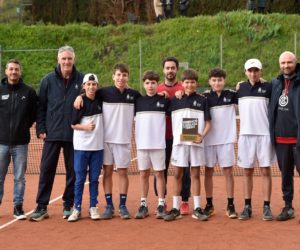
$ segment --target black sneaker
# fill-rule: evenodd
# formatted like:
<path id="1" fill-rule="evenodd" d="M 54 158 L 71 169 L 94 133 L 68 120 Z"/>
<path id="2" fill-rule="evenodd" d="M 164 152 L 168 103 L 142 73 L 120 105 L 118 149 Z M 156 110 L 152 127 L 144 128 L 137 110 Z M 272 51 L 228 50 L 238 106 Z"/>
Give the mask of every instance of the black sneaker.
<path id="1" fill-rule="evenodd" d="M 18 205 L 15 205 L 14 208 L 14 218 L 16 218 L 18 220 L 26 220 L 27 218 L 25 214 L 24 213 L 22 204 Z"/>
<path id="2" fill-rule="evenodd" d="M 282 211 L 276 218 L 277 221 L 284 221 L 295 218 L 294 210 L 293 208 L 289 206 L 285 206 L 282 210 Z"/>
<path id="3" fill-rule="evenodd" d="M 234 219 L 236 219 L 238 216 L 237 212 L 235 211 L 235 207 L 232 203 L 232 205 L 228 205 L 227 208 L 226 214 L 229 218 Z"/>
<path id="4" fill-rule="evenodd" d="M 160 205 L 157 207 L 156 214 L 156 219 L 163 219 L 166 215 L 166 210 L 164 205 Z"/>
<path id="5" fill-rule="evenodd" d="M 251 218 L 252 214 L 252 209 L 250 205 L 245 205 L 244 209 L 240 215 L 239 218 L 241 220 L 247 220 Z"/>
<path id="6" fill-rule="evenodd" d="M 181 214 L 179 209 L 174 208 L 172 209 L 165 215 L 164 220 L 167 221 L 171 221 L 182 218 Z"/>
<path id="7" fill-rule="evenodd" d="M 30 221 L 40 221 L 49 217 L 48 213 L 47 212 L 47 207 L 45 207 L 37 206 L 37 207 L 33 213 L 32 213 L 30 217 Z"/>
<path id="8" fill-rule="evenodd" d="M 148 208 L 145 206 L 140 206 L 137 213 L 136 212 L 135 218 L 138 219 L 143 219 L 149 216 Z"/>
<path id="9" fill-rule="evenodd" d="M 206 205 L 203 212 L 204 212 L 204 214 L 208 217 L 212 217 L 210 216 L 214 215 L 214 206 L 212 205 L 206 204 Z"/>
<path id="10" fill-rule="evenodd" d="M 270 206 L 266 205 L 263 207 L 263 220 L 268 221 L 269 221 L 273 220 L 273 216 L 271 211 Z"/>
<path id="11" fill-rule="evenodd" d="M 195 209 L 194 208 L 192 218 L 202 221 L 207 221 L 208 219 L 208 217 L 200 207 L 199 207 Z"/>

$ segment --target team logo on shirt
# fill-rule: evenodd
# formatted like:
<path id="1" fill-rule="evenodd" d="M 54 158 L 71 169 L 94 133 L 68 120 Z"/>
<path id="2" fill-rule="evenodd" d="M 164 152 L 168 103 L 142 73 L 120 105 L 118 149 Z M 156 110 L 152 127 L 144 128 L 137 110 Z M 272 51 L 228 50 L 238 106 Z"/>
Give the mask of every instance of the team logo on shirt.
<path id="1" fill-rule="evenodd" d="M 201 107 L 201 103 L 199 103 L 195 100 L 193 103 L 193 106 L 196 107 Z"/>
<path id="2" fill-rule="evenodd" d="M 134 100 L 134 97 L 128 94 L 127 93 L 126 99 L 129 100 Z"/>
<path id="3" fill-rule="evenodd" d="M 258 92 L 258 93 L 262 93 L 262 94 L 266 93 L 266 90 L 261 88 L 262 87 L 259 87 Z"/>
<path id="4" fill-rule="evenodd" d="M 288 103 L 288 96 L 284 93 L 280 96 L 279 100 L 279 104 L 281 107 L 285 107 Z"/>
<path id="5" fill-rule="evenodd" d="M 26 96 L 22 96 L 21 99 L 21 100 L 25 100 L 26 98 Z"/>
<path id="6" fill-rule="evenodd" d="M 75 89 L 79 89 L 79 87 L 77 83 L 75 86 Z"/>
<path id="7" fill-rule="evenodd" d="M 5 94 L 7 95 L 2 95 L 1 98 L 2 100 L 6 100 L 9 99 L 9 94 Z"/>
<path id="8" fill-rule="evenodd" d="M 224 103 L 228 103 L 231 102 L 231 98 L 228 98 L 224 97 L 223 100 Z"/>
<path id="9" fill-rule="evenodd" d="M 159 102 L 159 100 L 156 104 L 157 108 L 163 108 L 164 106 L 164 104 Z"/>
<path id="10" fill-rule="evenodd" d="M 97 105 L 98 110 L 101 111 L 101 106 L 99 105 Z"/>

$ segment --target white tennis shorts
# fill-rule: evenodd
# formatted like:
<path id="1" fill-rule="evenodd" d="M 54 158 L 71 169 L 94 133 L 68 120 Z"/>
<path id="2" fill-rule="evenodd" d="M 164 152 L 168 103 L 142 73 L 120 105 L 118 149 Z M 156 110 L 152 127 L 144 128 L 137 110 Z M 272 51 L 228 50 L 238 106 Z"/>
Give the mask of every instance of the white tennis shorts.
<path id="1" fill-rule="evenodd" d="M 255 167 L 257 161 L 260 167 L 266 167 L 270 166 L 276 162 L 275 150 L 271 143 L 270 136 L 266 135 L 240 135 L 238 143 L 238 159 L 237 163 L 239 167 L 247 168 L 251 168 Z"/>
<path id="2" fill-rule="evenodd" d="M 204 148 L 202 147 L 195 146 L 191 145 L 175 145 L 172 150 L 172 154 L 171 161 L 172 165 L 176 166 L 177 167 L 189 167 L 187 166 L 195 167 L 204 166 L 205 164 Z"/>
<path id="3" fill-rule="evenodd" d="M 141 171 L 150 169 L 152 167 L 154 171 L 161 171 L 166 169 L 165 164 L 165 149 L 150 149 L 146 150 L 137 150 L 138 166 L 139 170 Z"/>
<path id="4" fill-rule="evenodd" d="M 223 168 L 232 166 L 236 163 L 235 162 L 234 143 L 229 143 L 225 144 L 208 146 L 205 146 L 204 150 L 205 152 L 206 166 L 211 168 L 217 165 L 216 164 Z"/>
<path id="5" fill-rule="evenodd" d="M 118 168 L 127 168 L 130 166 L 131 162 L 131 144 L 122 144 L 108 143 L 104 143 L 104 156 L 103 165 L 115 165 L 117 169 Z"/>

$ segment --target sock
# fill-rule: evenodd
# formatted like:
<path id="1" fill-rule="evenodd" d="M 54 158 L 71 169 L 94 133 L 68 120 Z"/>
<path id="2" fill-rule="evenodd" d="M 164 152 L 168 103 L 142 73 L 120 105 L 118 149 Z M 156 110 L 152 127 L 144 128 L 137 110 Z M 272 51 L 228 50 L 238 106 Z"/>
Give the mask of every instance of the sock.
<path id="1" fill-rule="evenodd" d="M 182 197 L 178 196 L 173 196 L 173 208 L 175 208 L 179 210 L 180 208 L 180 198 Z"/>
<path id="2" fill-rule="evenodd" d="M 235 198 L 227 198 L 228 202 L 228 206 L 235 204 L 233 203 L 234 199 Z"/>
<path id="3" fill-rule="evenodd" d="M 251 198 L 247 198 L 249 199 L 245 199 L 245 205 L 247 205 L 251 206 Z"/>
<path id="4" fill-rule="evenodd" d="M 193 196 L 194 204 L 194 209 L 201 207 L 200 206 L 200 196 Z"/>
<path id="5" fill-rule="evenodd" d="M 213 201 L 212 203 L 213 198 L 212 197 L 208 197 L 206 198 L 207 202 L 207 205 L 212 206 L 213 206 Z"/>
<path id="6" fill-rule="evenodd" d="M 127 194 L 120 194 L 120 208 L 122 206 L 126 206 Z"/>
<path id="7" fill-rule="evenodd" d="M 112 205 L 110 206 L 114 207 L 112 199 L 112 194 L 105 194 L 105 197 L 107 205 Z"/>
<path id="8" fill-rule="evenodd" d="M 165 199 L 163 198 L 159 198 L 158 201 L 158 206 L 161 206 L 159 205 L 164 206 L 165 204 Z"/>
<path id="9" fill-rule="evenodd" d="M 141 204 L 139 205 L 147 207 L 147 198 L 142 197 L 141 200 Z"/>
<path id="10" fill-rule="evenodd" d="M 270 206 L 270 201 L 264 201 L 264 206 Z"/>

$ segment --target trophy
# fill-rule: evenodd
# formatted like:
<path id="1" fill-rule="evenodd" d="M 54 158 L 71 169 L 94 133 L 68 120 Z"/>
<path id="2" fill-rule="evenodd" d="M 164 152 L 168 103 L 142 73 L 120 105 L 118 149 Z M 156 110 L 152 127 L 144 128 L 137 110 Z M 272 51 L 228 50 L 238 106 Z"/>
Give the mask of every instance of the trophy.
<path id="1" fill-rule="evenodd" d="M 180 137 L 180 139 L 181 141 L 192 142 L 200 140 L 201 136 L 198 132 L 198 119 L 196 118 L 183 118 L 182 125 L 182 133 Z"/>

